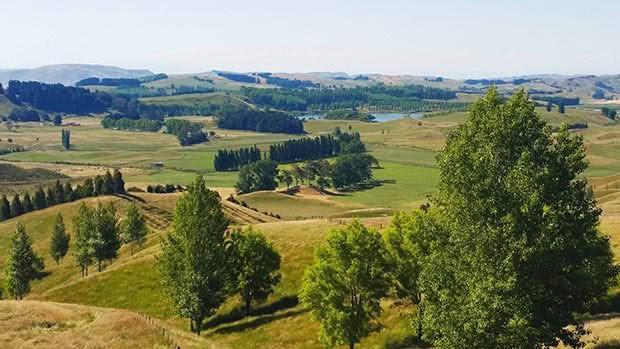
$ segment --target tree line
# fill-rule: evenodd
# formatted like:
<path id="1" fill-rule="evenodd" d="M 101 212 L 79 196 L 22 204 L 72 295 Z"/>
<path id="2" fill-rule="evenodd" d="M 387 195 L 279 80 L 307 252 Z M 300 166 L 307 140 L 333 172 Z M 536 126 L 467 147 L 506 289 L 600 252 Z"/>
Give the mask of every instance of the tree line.
<path id="1" fill-rule="evenodd" d="M 7 119 L 12 121 L 19 122 L 53 122 L 57 126 L 62 125 L 62 117 L 58 114 L 54 115 L 52 119 L 49 114 L 35 110 L 22 107 L 14 107 L 9 114 Z"/>
<path id="2" fill-rule="evenodd" d="M 148 132 L 158 132 L 162 127 L 164 123 L 160 120 L 153 120 L 145 118 L 133 119 L 128 118 L 124 117 L 118 118 L 108 116 L 101 121 L 103 128 L 110 129 L 129 130 L 133 131 Z"/>
<path id="3" fill-rule="evenodd" d="M 7 97 L 15 104 L 20 105 L 27 103 L 37 109 L 57 112 L 76 113 L 80 113 L 103 112 L 111 102 L 111 98 L 109 94 L 102 92 L 92 92 L 86 89 L 77 87 L 67 87 L 60 84 L 48 84 L 32 81 L 26 82 L 10 80 L 6 92 Z"/>
<path id="4" fill-rule="evenodd" d="M 83 184 L 79 185 L 74 189 L 69 181 L 63 185 L 60 181 L 56 181 L 55 185 L 48 187 L 46 191 L 40 186 L 32 197 L 27 191 L 22 198 L 16 193 L 10 202 L 5 194 L 0 200 L 0 221 L 11 219 L 36 210 L 41 210 L 59 204 L 76 201 L 83 198 L 125 193 L 125 183 L 119 170 L 115 169 L 112 175 L 108 170 L 105 175 L 97 175 L 95 179 L 87 178 Z"/>
<path id="5" fill-rule="evenodd" d="M 218 149 L 218 151 L 214 158 L 214 167 L 217 172 L 225 171 L 238 170 L 242 166 L 250 164 L 255 162 L 261 160 L 261 151 L 255 146 L 253 147 L 245 148 L 241 148 L 234 150 Z"/>
<path id="6" fill-rule="evenodd" d="M 223 77 L 232 81 L 247 83 L 259 83 L 259 81 L 256 77 L 244 74 L 218 72 L 217 75 Z"/>
<path id="7" fill-rule="evenodd" d="M 299 134 L 304 133 L 303 122 L 299 119 L 282 112 L 269 110 L 264 111 L 260 110 L 251 109 L 243 105 L 235 106 L 229 105 L 220 109 L 216 114 L 216 121 L 219 128 L 239 130 L 247 130 L 259 132 L 284 133 L 293 134 Z"/>
<path id="8" fill-rule="evenodd" d="M 314 83 L 310 80 L 290 79 L 273 76 L 271 73 L 265 72 L 267 73 L 258 73 L 257 75 L 264 78 L 267 84 L 272 85 L 278 86 L 284 88 L 292 89 L 303 88 L 319 88 L 321 85 L 318 83 Z"/>
<path id="9" fill-rule="evenodd" d="M 331 185 L 338 189 L 354 188 L 359 185 L 372 180 L 372 166 L 378 166 L 378 160 L 371 155 L 363 153 L 347 154 L 338 156 L 332 165 L 325 159 L 315 160 L 307 160 L 302 165 L 294 164 L 291 170 L 279 170 L 277 162 L 270 160 L 260 160 L 240 167 L 238 180 L 235 185 L 236 191 L 241 194 L 264 190 L 275 190 L 279 183 L 287 184 L 287 190 L 294 178 L 296 184 L 303 184 L 307 182 L 310 186 L 314 180 L 316 185 L 322 190 Z"/>
<path id="10" fill-rule="evenodd" d="M 320 136 L 312 138 L 307 137 L 305 138 L 293 139 L 270 145 L 269 152 L 265 153 L 261 156 L 261 152 L 256 146 L 247 148 L 240 148 L 236 150 L 230 150 L 220 149 L 214 158 L 214 167 L 216 171 L 226 171 L 237 170 L 241 167 L 255 162 L 260 160 L 269 158 L 277 163 L 282 163 L 295 162 L 313 159 L 327 158 L 340 154 L 362 153 L 366 151 L 364 144 L 360 142 L 360 137 L 359 133 L 342 133 L 338 128 L 333 134 Z"/>
<path id="11" fill-rule="evenodd" d="M 96 77 L 91 77 L 78 81 L 74 86 L 107 86 L 130 87 L 139 87 L 142 83 L 139 79 L 125 78 L 104 78 L 100 79 Z"/>
<path id="12" fill-rule="evenodd" d="M 258 105 L 292 111 L 321 110 L 350 109 L 362 107 L 370 108 L 377 107 L 411 111 L 447 109 L 451 108 L 456 109 L 462 108 L 466 105 L 462 103 L 444 103 L 429 101 L 427 99 L 447 101 L 456 98 L 456 93 L 450 90 L 423 86 L 422 85 L 390 86 L 381 84 L 371 87 L 339 88 L 297 89 L 262 89 L 250 87 L 242 87 L 241 91 L 243 95 L 249 98 L 253 103 Z"/>

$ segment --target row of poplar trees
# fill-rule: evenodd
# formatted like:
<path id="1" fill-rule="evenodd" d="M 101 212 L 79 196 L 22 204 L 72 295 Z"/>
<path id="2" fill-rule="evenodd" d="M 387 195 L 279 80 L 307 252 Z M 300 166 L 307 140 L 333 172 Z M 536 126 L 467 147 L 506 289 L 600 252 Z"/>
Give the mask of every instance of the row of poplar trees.
<path id="1" fill-rule="evenodd" d="M 124 219 L 120 222 L 115 208 L 112 204 L 104 205 L 99 204 L 94 209 L 82 204 L 73 218 L 73 239 L 66 230 L 63 217 L 60 212 L 56 217 L 50 236 L 50 255 L 57 265 L 66 255 L 69 250 L 71 241 L 73 240 L 73 255 L 75 262 L 81 269 L 82 276 L 87 276 L 89 267 L 96 263 L 98 272 L 103 269 L 103 263 L 117 257 L 120 248 L 123 243 L 130 244 L 130 253 L 133 254 L 134 250 L 142 248 L 148 233 L 145 219 L 135 204 L 130 204 L 126 211 Z M 11 239 L 3 280 L 4 288 L 9 295 L 19 300 L 30 292 L 30 282 L 42 276 L 45 266 L 44 260 L 33 250 L 31 237 L 27 233 L 24 225 L 19 221 L 14 235 Z M 2 288 L 0 288 L 0 299 L 2 295 Z"/>
<path id="2" fill-rule="evenodd" d="M 46 191 L 40 186 L 32 198 L 27 191 L 21 199 L 19 194 L 15 194 L 11 202 L 8 199 L 4 194 L 0 200 L 0 221 L 11 219 L 36 210 L 40 210 L 60 204 L 68 202 L 72 202 L 83 198 L 104 195 L 121 194 L 125 194 L 125 183 L 119 170 L 115 169 L 112 175 L 109 171 L 104 175 L 96 176 L 94 180 L 90 178 L 86 179 L 84 183 L 75 188 L 68 182 L 63 185 L 60 181 L 56 181 L 55 185 L 48 187 Z"/>

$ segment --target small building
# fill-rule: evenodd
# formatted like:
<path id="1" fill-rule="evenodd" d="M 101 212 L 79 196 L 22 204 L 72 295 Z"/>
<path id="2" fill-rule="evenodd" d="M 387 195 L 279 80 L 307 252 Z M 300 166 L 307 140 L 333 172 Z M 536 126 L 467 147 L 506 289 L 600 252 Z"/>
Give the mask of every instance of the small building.
<path id="1" fill-rule="evenodd" d="M 153 168 L 162 168 L 164 167 L 164 163 L 162 162 L 154 162 L 156 163 L 152 163 L 151 166 Z"/>

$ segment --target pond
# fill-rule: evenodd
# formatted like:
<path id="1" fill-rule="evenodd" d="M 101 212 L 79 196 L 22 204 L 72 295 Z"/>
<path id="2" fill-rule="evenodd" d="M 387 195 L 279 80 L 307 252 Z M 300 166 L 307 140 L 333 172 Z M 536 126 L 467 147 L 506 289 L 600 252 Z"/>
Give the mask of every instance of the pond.
<path id="1" fill-rule="evenodd" d="M 375 122 L 386 122 L 401 119 L 407 117 L 415 118 L 419 118 L 423 116 L 423 113 L 369 113 L 375 117 Z M 305 115 L 299 116 L 300 119 L 305 120 L 311 119 L 313 118 L 318 120 L 322 120 L 322 115 L 318 114 L 309 114 Z"/>

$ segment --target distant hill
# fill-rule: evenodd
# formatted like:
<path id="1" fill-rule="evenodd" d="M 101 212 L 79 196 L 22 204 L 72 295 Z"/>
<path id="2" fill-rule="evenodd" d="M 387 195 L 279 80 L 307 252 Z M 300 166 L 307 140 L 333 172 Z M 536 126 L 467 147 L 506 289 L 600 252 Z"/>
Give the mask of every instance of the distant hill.
<path id="1" fill-rule="evenodd" d="M 57 64 L 55 65 L 48 65 L 32 69 L 14 69 L 0 70 L 0 83 L 6 86 L 9 80 L 36 81 L 47 83 L 60 83 L 64 85 L 74 85 L 76 82 L 89 77 L 108 78 L 137 78 L 154 74 L 148 70 L 135 70 L 125 69 L 113 66 L 81 64 Z"/>

